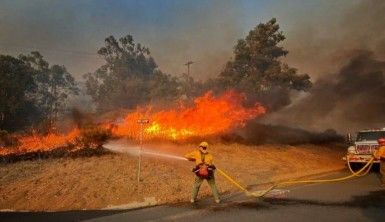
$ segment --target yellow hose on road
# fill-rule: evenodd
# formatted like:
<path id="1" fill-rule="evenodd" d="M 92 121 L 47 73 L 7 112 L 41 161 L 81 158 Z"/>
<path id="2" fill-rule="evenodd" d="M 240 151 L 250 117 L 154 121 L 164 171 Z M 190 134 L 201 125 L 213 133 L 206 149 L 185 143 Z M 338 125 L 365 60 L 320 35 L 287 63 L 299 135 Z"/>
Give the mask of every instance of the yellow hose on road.
<path id="1" fill-rule="evenodd" d="M 217 168 L 217 171 L 228 180 L 241 190 L 245 192 L 248 196 L 258 197 L 262 197 L 264 196 L 275 188 L 290 185 L 296 184 L 315 183 L 337 182 L 347 180 L 355 177 L 359 177 L 367 175 L 370 171 L 371 168 L 373 164 L 374 158 L 371 158 L 359 171 L 355 172 L 349 167 L 350 171 L 351 169 L 352 174 L 347 176 L 338 178 L 330 179 L 325 179 L 307 180 L 287 181 L 279 183 L 276 184 L 272 186 L 265 190 L 253 192 L 248 191 L 245 187 L 242 186 L 223 171 Z"/>
<path id="2" fill-rule="evenodd" d="M 217 168 L 216 169 L 217 171 L 229 181 L 232 183 L 241 190 L 247 193 L 249 193 L 249 191 L 233 179 L 224 172 L 221 170 Z"/>

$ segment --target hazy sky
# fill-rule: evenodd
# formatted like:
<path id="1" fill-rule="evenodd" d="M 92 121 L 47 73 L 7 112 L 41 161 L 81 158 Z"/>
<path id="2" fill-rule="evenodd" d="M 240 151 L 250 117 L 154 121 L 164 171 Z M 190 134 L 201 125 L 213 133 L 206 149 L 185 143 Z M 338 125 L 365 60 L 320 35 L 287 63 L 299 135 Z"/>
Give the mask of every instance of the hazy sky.
<path id="1" fill-rule="evenodd" d="M 339 23 L 339 18 L 361 1 L 357 0 L 315 0 L 311 1 L 305 0 L 280 1 L 262 0 L 256 1 L 236 0 L 232 1 L 186 0 L 144 0 L 138 1 L 106 0 L 3 0 L 0 3 L 0 53 L 16 55 L 34 50 L 40 51 L 50 63 L 64 64 L 76 77 L 88 72 L 92 72 L 104 62 L 96 54 L 97 49 L 102 46 L 105 38 L 109 35 L 113 35 L 118 38 L 127 34 L 132 34 L 135 40 L 149 47 L 161 70 L 171 74 L 178 75 L 186 71 L 185 62 L 189 60 L 196 62 L 192 67 L 192 74 L 200 79 L 216 75 L 231 56 L 231 52 L 236 40 L 246 35 L 249 30 L 259 23 L 267 21 L 275 16 L 287 37 L 285 45 L 291 52 L 287 60 L 302 72 L 307 72 L 311 75 L 316 75 L 317 70 L 312 69 L 312 61 L 306 53 L 301 53 L 302 39 L 307 37 L 324 36 L 330 38 Z"/>

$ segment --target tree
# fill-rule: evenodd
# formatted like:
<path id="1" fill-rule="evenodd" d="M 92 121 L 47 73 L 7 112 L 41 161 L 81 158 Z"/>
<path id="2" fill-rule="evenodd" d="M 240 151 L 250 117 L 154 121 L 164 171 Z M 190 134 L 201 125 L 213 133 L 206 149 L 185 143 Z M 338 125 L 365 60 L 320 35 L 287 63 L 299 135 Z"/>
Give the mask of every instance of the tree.
<path id="1" fill-rule="evenodd" d="M 224 70 L 220 74 L 217 82 L 226 88 L 234 88 L 247 93 L 249 99 L 252 101 L 258 100 L 266 105 L 271 109 L 278 109 L 290 103 L 290 90 L 308 90 L 311 86 L 310 77 L 306 74 L 297 75 L 297 70 L 288 66 L 287 64 L 283 63 L 280 59 L 288 54 L 288 51 L 278 45 L 286 38 L 279 30 L 279 26 L 274 18 L 266 23 L 262 23 L 258 25 L 252 30 L 248 34 L 245 39 L 239 39 L 234 49 L 234 59 L 227 63 Z"/>
<path id="2" fill-rule="evenodd" d="M 71 74 L 67 70 L 64 66 L 58 65 L 54 65 L 50 66 L 48 62 L 44 60 L 43 56 L 38 52 L 35 51 L 28 55 L 20 55 L 19 58 L 27 64 L 33 70 L 35 83 L 37 86 L 37 90 L 34 96 L 36 100 L 37 104 L 42 110 L 48 121 L 48 127 L 52 127 L 54 122 L 56 121 L 60 113 L 64 111 L 66 107 L 66 102 L 68 98 L 71 94 L 76 95 L 79 90 L 75 80 Z"/>
<path id="3" fill-rule="evenodd" d="M 0 129 L 9 131 L 13 131 L 27 127 L 39 121 L 42 116 L 36 103 L 33 95 L 36 93 L 37 87 L 34 78 L 34 70 L 22 61 L 11 56 L 0 55 Z"/>
<path id="4" fill-rule="evenodd" d="M 178 78 L 179 88 L 179 94 L 185 99 L 191 100 L 197 97 L 198 96 L 199 96 L 212 89 L 208 87 L 207 87 L 200 81 L 195 80 L 191 75 L 184 73 Z"/>
<path id="5" fill-rule="evenodd" d="M 117 108 L 132 108 L 139 104 L 151 101 L 153 99 L 168 98 L 176 96 L 177 90 L 177 83 L 176 79 L 157 70 L 157 66 L 150 54 L 150 50 L 139 43 L 135 43 L 131 34 L 116 40 L 113 35 L 105 39 L 105 46 L 98 49 L 98 54 L 105 59 L 105 63 L 93 73 L 89 73 L 85 75 L 87 91 L 97 105 L 98 111 L 106 111 Z"/>
<path id="6" fill-rule="evenodd" d="M 150 90 L 148 96 L 153 103 L 157 100 L 171 101 L 177 98 L 175 97 L 180 94 L 179 86 L 180 84 L 179 79 L 170 75 L 162 73 L 160 70 L 156 70 L 153 75 L 150 79 L 148 83 L 148 87 Z"/>

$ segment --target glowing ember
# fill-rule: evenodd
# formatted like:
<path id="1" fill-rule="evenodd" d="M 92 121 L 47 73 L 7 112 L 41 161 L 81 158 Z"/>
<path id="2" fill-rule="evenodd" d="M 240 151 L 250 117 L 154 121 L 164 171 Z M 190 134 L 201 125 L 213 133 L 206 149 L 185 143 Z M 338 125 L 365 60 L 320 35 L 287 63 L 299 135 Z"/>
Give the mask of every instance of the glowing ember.
<path id="1" fill-rule="evenodd" d="M 257 117 L 265 113 L 266 109 L 258 103 L 254 107 L 247 108 L 242 105 L 245 99 L 243 95 L 230 91 L 217 98 L 213 96 L 210 91 L 203 96 L 195 99 L 193 107 L 182 107 L 175 109 L 156 112 L 152 112 L 150 108 L 146 109 L 140 108 L 133 112 L 128 114 L 123 123 L 119 125 L 112 132 L 118 136 L 125 136 L 133 138 L 137 137 L 140 130 L 140 125 L 135 122 L 144 117 L 150 119 L 150 124 L 145 126 L 144 130 L 146 138 L 177 139 L 184 139 L 190 137 L 212 135 L 225 132 L 231 129 L 244 126 L 246 121 Z"/>

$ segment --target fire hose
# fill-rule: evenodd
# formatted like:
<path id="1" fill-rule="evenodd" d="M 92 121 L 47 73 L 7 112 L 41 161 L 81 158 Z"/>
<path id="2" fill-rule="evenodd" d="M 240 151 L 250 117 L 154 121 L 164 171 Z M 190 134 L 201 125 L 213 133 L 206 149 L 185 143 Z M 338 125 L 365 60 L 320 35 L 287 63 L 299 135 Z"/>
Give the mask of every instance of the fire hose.
<path id="1" fill-rule="evenodd" d="M 247 189 L 223 171 L 221 169 L 217 168 L 216 169 L 218 172 L 220 174 L 229 181 L 235 186 L 244 192 L 248 196 L 256 197 L 258 198 L 263 197 L 274 189 L 278 187 L 282 187 L 290 185 L 299 184 L 312 184 L 319 183 L 338 182 L 354 178 L 355 177 L 361 177 L 367 175 L 370 171 L 374 161 L 374 158 L 371 158 L 360 170 L 356 171 L 353 170 L 350 165 L 349 158 L 347 158 L 347 163 L 348 167 L 351 172 L 351 174 L 347 176 L 337 178 L 329 179 L 302 180 L 286 181 L 278 183 L 277 183 L 265 190 L 257 191 L 252 192 L 247 190 Z"/>

